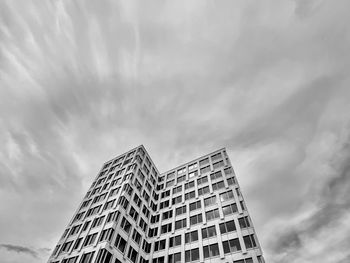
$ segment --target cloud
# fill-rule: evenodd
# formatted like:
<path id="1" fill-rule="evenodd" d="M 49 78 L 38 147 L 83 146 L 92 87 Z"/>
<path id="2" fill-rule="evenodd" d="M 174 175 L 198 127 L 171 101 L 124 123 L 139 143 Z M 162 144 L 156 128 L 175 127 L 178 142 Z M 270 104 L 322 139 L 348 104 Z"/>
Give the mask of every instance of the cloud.
<path id="1" fill-rule="evenodd" d="M 9 251 L 12 251 L 17 253 L 21 253 L 28 254 L 35 258 L 38 258 L 38 253 L 34 250 L 30 248 L 16 245 L 8 244 L 0 244 L 0 248 L 3 248 Z"/>

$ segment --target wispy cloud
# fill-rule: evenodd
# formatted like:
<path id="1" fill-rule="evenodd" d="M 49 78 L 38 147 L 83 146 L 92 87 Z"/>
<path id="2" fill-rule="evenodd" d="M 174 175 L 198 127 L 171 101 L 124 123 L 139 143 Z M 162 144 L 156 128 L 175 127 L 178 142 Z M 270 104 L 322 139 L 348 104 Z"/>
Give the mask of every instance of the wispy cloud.
<path id="1" fill-rule="evenodd" d="M 25 247 L 53 247 L 103 161 L 136 145 L 144 144 L 162 171 L 225 145 L 231 157 L 268 262 L 325 262 L 340 263 L 346 261 L 349 230 L 349 199 L 347 193 L 350 187 L 348 163 L 350 74 L 348 1 L 277 1 L 150 1 L 61 1 L 38 3 L 31 1 L 4 1 L 0 3 L 0 188 L 0 244 L 21 244 Z M 9 262 L 17 260 L 7 247 L 3 247 L 0 257 Z M 48 251 L 34 250 L 46 262 Z M 27 263 L 40 260 L 29 253 Z"/>
<path id="2" fill-rule="evenodd" d="M 38 257 L 38 255 L 36 251 L 30 248 L 16 245 L 8 244 L 0 244 L 0 248 L 3 248 L 9 251 L 12 251 L 17 253 L 21 253 L 28 254 L 36 258 Z"/>

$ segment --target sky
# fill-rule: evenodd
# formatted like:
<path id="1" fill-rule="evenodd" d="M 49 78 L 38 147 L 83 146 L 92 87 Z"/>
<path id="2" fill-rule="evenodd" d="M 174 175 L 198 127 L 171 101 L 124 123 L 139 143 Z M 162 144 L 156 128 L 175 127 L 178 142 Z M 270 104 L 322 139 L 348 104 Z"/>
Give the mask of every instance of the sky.
<path id="1" fill-rule="evenodd" d="M 229 1 L 181 0 L 177 1 L 59 0 L 1 0 L 0 5 L 0 255 L 1 263 L 46 262 L 51 252 L 94 178 L 104 162 L 141 144 L 145 146 L 160 171 L 164 171 L 225 146 L 233 165 L 257 233 L 267 263 L 350 263 L 350 88 L 350 34 L 349 1 L 303 0 Z"/>

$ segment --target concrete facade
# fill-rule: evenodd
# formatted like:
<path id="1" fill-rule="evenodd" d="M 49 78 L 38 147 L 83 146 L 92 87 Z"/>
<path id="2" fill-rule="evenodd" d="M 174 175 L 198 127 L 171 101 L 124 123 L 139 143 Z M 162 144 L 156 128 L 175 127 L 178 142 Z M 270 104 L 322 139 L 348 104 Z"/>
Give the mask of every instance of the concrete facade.
<path id="1" fill-rule="evenodd" d="M 50 257 L 48 263 L 117 263 L 121 262 L 150 263 L 202 262 L 264 263 L 261 249 L 243 197 L 230 161 L 224 148 L 196 159 L 160 174 L 144 147 L 141 145 L 105 163 L 96 177 Z"/>

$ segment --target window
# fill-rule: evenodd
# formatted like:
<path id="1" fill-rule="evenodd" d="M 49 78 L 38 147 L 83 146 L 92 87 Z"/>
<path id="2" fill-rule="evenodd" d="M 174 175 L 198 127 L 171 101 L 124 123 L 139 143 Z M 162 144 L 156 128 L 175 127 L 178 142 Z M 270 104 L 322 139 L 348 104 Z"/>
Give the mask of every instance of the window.
<path id="1" fill-rule="evenodd" d="M 245 217 L 239 218 L 238 221 L 239 219 L 239 224 L 241 228 L 241 229 L 250 227 L 250 223 L 248 218 L 247 216 Z"/>
<path id="2" fill-rule="evenodd" d="M 214 196 L 204 199 L 204 205 L 206 206 L 215 205 L 216 203 L 216 196 Z"/>
<path id="3" fill-rule="evenodd" d="M 162 257 L 154 258 L 153 257 L 152 263 L 164 263 L 164 256 L 160 256 Z"/>
<path id="4" fill-rule="evenodd" d="M 182 192 L 182 185 L 179 186 L 174 188 L 173 189 L 173 194 L 180 193 Z"/>
<path id="5" fill-rule="evenodd" d="M 253 259 L 251 258 L 247 258 L 245 259 L 244 259 L 233 261 L 233 263 L 253 263 Z M 258 262 L 260 263 L 264 263 L 261 261 L 261 256 L 256 257 L 258 258 Z M 259 259 L 260 257 L 260 261 Z"/>
<path id="6" fill-rule="evenodd" d="M 235 220 L 233 220 L 226 222 L 222 223 L 219 225 L 221 234 L 223 234 L 229 232 L 236 231 L 236 227 L 234 221 Z"/>
<path id="7" fill-rule="evenodd" d="M 203 174 L 209 172 L 211 169 L 209 164 L 208 166 L 206 166 L 202 168 L 200 168 L 200 173 Z"/>
<path id="8" fill-rule="evenodd" d="M 234 177 L 230 178 L 228 178 L 227 181 L 228 185 L 231 185 L 236 184 Z"/>
<path id="9" fill-rule="evenodd" d="M 86 231 L 91 221 L 88 221 L 84 223 L 82 230 L 82 232 Z"/>
<path id="10" fill-rule="evenodd" d="M 142 245 L 142 249 L 147 253 L 150 253 L 151 248 L 151 244 L 149 243 L 145 240 L 144 240 Z"/>
<path id="11" fill-rule="evenodd" d="M 221 161 L 214 163 L 213 166 L 214 169 L 217 169 L 225 165 L 224 164 L 223 160 L 222 159 Z"/>
<path id="12" fill-rule="evenodd" d="M 172 228 L 172 223 L 170 223 L 168 224 L 162 225 L 161 228 L 161 232 L 162 234 L 165 233 L 171 232 Z"/>
<path id="13" fill-rule="evenodd" d="M 201 166 L 205 165 L 209 163 L 209 159 L 208 158 L 204 158 L 206 159 L 203 159 L 199 161 L 199 165 Z"/>
<path id="14" fill-rule="evenodd" d="M 136 213 L 136 210 L 131 206 L 130 208 L 129 215 L 132 217 L 135 222 L 137 222 L 138 217 L 139 215 L 137 211 Z"/>
<path id="15" fill-rule="evenodd" d="M 166 190 L 168 191 L 164 191 L 162 194 L 161 192 L 161 198 L 164 198 L 170 196 L 170 190 Z"/>
<path id="16" fill-rule="evenodd" d="M 173 216 L 173 212 L 171 209 L 170 211 L 164 212 L 162 217 L 163 219 L 163 220 L 171 218 Z"/>
<path id="17" fill-rule="evenodd" d="M 196 170 L 194 171 L 189 173 L 189 178 L 192 178 L 198 175 L 198 171 Z"/>
<path id="18" fill-rule="evenodd" d="M 122 190 L 123 191 L 124 191 L 130 196 L 131 196 L 133 192 L 133 188 L 128 184 L 125 184 Z"/>
<path id="19" fill-rule="evenodd" d="M 208 177 L 207 176 L 203 176 L 202 178 L 197 179 L 197 185 L 200 185 L 204 183 L 208 182 Z"/>
<path id="20" fill-rule="evenodd" d="M 126 210 L 129 204 L 129 201 L 123 196 L 121 196 L 118 201 L 118 205 L 119 204 Z"/>
<path id="21" fill-rule="evenodd" d="M 149 232 L 148 236 L 151 237 L 157 236 L 158 232 L 158 228 L 156 227 L 154 228 L 149 228 Z"/>
<path id="22" fill-rule="evenodd" d="M 60 252 L 62 253 L 63 252 L 68 252 L 70 249 L 73 243 L 73 241 L 69 241 L 71 242 L 66 242 L 63 244 Z"/>
<path id="23" fill-rule="evenodd" d="M 114 233 L 114 229 L 112 228 L 108 228 L 110 229 L 105 229 L 102 231 L 98 242 L 107 241 L 109 241 L 110 242 Z"/>
<path id="24" fill-rule="evenodd" d="M 186 218 L 184 219 L 182 219 L 175 222 L 175 230 L 176 230 L 186 227 Z"/>
<path id="25" fill-rule="evenodd" d="M 222 159 L 222 157 L 221 153 L 218 153 L 211 156 L 212 161 L 215 161 L 219 159 Z"/>
<path id="26" fill-rule="evenodd" d="M 69 235 L 71 235 L 69 236 L 75 235 L 79 232 L 81 225 L 82 224 L 78 225 L 72 227 Z"/>
<path id="27" fill-rule="evenodd" d="M 204 258 L 214 257 L 218 255 L 219 255 L 219 251 L 218 244 L 211 244 L 213 245 L 205 246 L 203 248 L 204 254 Z"/>
<path id="28" fill-rule="evenodd" d="M 215 180 L 221 178 L 222 176 L 222 175 L 221 171 L 218 171 L 210 175 L 211 180 Z"/>
<path id="29" fill-rule="evenodd" d="M 194 169 L 198 167 L 197 163 L 193 163 L 189 165 L 188 168 L 190 170 Z"/>
<path id="30" fill-rule="evenodd" d="M 123 253 L 124 253 L 126 247 L 127 241 L 118 234 L 116 238 L 114 246 Z"/>
<path id="31" fill-rule="evenodd" d="M 177 183 L 181 183 L 181 182 L 185 181 L 186 177 L 186 175 L 181 175 L 183 176 L 179 176 L 177 179 Z"/>
<path id="32" fill-rule="evenodd" d="M 181 252 L 173 254 L 172 254 L 168 256 L 168 263 L 180 263 L 181 261 Z"/>
<path id="33" fill-rule="evenodd" d="M 212 237 L 217 235 L 215 226 L 209 226 L 211 227 L 203 228 L 202 231 L 202 237 L 203 239 Z"/>
<path id="34" fill-rule="evenodd" d="M 199 260 L 199 249 L 197 248 L 189 250 L 187 250 L 185 252 L 185 262 L 190 262 Z"/>
<path id="35" fill-rule="evenodd" d="M 185 184 L 185 189 L 189 189 L 194 187 L 195 186 L 194 181 L 192 181 L 190 182 Z"/>
<path id="36" fill-rule="evenodd" d="M 81 237 L 82 238 L 78 238 L 75 243 L 73 249 L 74 250 L 78 249 L 79 248 L 81 243 L 82 243 L 83 238 Z"/>
<path id="37" fill-rule="evenodd" d="M 97 206 L 93 208 L 90 208 L 87 212 L 86 218 L 87 217 L 92 216 L 98 213 L 101 208 L 101 205 Z"/>
<path id="38" fill-rule="evenodd" d="M 83 256 L 82 256 L 79 263 L 91 263 L 92 261 L 93 255 L 94 257 L 94 252 L 92 252 L 88 253 L 83 254 Z"/>
<path id="39" fill-rule="evenodd" d="M 178 208 L 176 208 L 176 214 L 177 216 L 182 214 L 185 213 L 186 213 L 186 205 L 183 206 Z"/>
<path id="40" fill-rule="evenodd" d="M 131 225 L 129 221 L 125 219 L 125 218 L 124 216 L 121 222 L 121 225 L 120 225 L 123 230 L 127 233 L 129 233 L 131 228 Z"/>
<path id="41" fill-rule="evenodd" d="M 111 197 L 117 195 L 119 191 L 120 187 L 118 187 L 113 189 L 112 189 L 109 195 Z"/>
<path id="42" fill-rule="evenodd" d="M 173 173 L 169 173 L 167 176 L 167 180 L 172 179 L 176 178 L 175 177 L 175 172 L 171 172 Z"/>
<path id="43" fill-rule="evenodd" d="M 209 193 L 210 189 L 209 191 L 209 186 L 204 186 L 206 187 L 200 188 L 198 190 L 198 196 L 205 195 L 203 194 Z"/>
<path id="44" fill-rule="evenodd" d="M 189 243 L 194 242 L 198 240 L 198 231 L 196 230 L 185 234 L 185 243 Z"/>
<path id="45" fill-rule="evenodd" d="M 220 194 L 220 199 L 222 202 L 230 200 L 233 200 L 234 198 L 234 196 L 232 190 L 230 190 L 226 192 Z"/>
<path id="46" fill-rule="evenodd" d="M 115 212 L 111 212 L 108 214 L 106 222 L 108 223 L 112 221 L 113 221 L 117 222 L 119 218 L 120 214 L 120 212 L 118 211 L 113 211 Z"/>
<path id="47" fill-rule="evenodd" d="M 227 253 L 233 253 L 241 250 L 241 245 L 240 247 L 239 239 L 237 238 L 222 242 L 225 255 Z"/>
<path id="48" fill-rule="evenodd" d="M 240 203 L 242 210 L 246 210 L 245 206 L 243 201 L 240 201 Z"/>
<path id="49" fill-rule="evenodd" d="M 95 234 L 91 234 L 86 237 L 83 244 L 83 247 L 90 245 L 91 245 L 95 242 L 97 235 L 97 233 L 93 233 Z"/>
<path id="50" fill-rule="evenodd" d="M 78 256 L 74 256 L 76 257 L 73 257 L 65 259 L 62 260 L 62 263 L 76 263 L 78 258 Z M 57 263 L 60 261 L 56 261 Z"/>
<path id="51" fill-rule="evenodd" d="M 138 207 L 141 207 L 142 202 L 138 195 L 135 193 L 134 196 L 133 200 Z"/>
<path id="52" fill-rule="evenodd" d="M 135 178 L 134 185 L 135 185 L 137 190 L 140 192 L 141 192 L 142 188 L 142 186 L 140 182 L 136 179 Z"/>
<path id="53" fill-rule="evenodd" d="M 132 235 L 132 239 L 139 245 L 141 241 L 141 235 L 135 228 Z"/>
<path id="54" fill-rule="evenodd" d="M 246 235 L 248 236 L 244 236 L 243 238 L 245 245 L 247 249 L 251 248 L 256 247 L 256 243 L 255 240 L 254 235 Z"/>
<path id="55" fill-rule="evenodd" d="M 164 239 L 165 240 L 156 241 L 154 244 L 154 250 L 155 252 L 161 250 L 165 249 L 166 245 L 166 240 Z"/>
<path id="56" fill-rule="evenodd" d="M 185 200 L 189 200 L 190 199 L 195 198 L 195 191 L 191 191 L 193 192 L 187 193 L 185 195 Z"/>
<path id="57" fill-rule="evenodd" d="M 95 262 L 108 263 L 111 261 L 112 255 L 107 249 L 102 249 L 100 250 L 99 251 L 97 257 L 95 261 Z"/>
<path id="58" fill-rule="evenodd" d="M 175 184 L 175 180 L 171 180 L 166 183 L 166 188 L 174 185 Z"/>
<path id="59" fill-rule="evenodd" d="M 186 172 L 186 167 L 182 167 L 184 168 L 180 168 L 177 172 L 179 176 L 180 175 Z"/>
<path id="60" fill-rule="evenodd" d="M 169 200 L 167 200 L 160 203 L 160 209 L 162 209 L 166 207 L 169 207 Z"/>
<path id="61" fill-rule="evenodd" d="M 201 213 L 190 217 L 190 224 L 191 226 L 202 222 L 202 215 Z"/>
<path id="62" fill-rule="evenodd" d="M 236 190 L 237 196 L 241 196 L 241 192 L 240 192 L 239 188 L 236 188 Z"/>
<path id="63" fill-rule="evenodd" d="M 157 215 L 153 216 L 152 214 L 151 219 L 151 223 L 155 223 L 159 221 L 160 215 Z"/>
<path id="64" fill-rule="evenodd" d="M 190 211 L 194 211 L 194 210 L 202 208 L 201 207 L 201 201 L 195 201 L 197 202 L 190 203 Z"/>
<path id="65" fill-rule="evenodd" d="M 145 205 L 143 205 L 142 212 L 148 220 L 150 213 L 150 212 Z"/>
<path id="66" fill-rule="evenodd" d="M 138 254 L 136 250 L 131 246 L 129 248 L 127 257 L 134 263 L 136 263 L 137 258 Z"/>
<path id="67" fill-rule="evenodd" d="M 223 181 L 219 181 L 221 182 L 213 183 L 212 186 L 214 191 L 225 187 L 224 182 Z"/>
<path id="68" fill-rule="evenodd" d="M 207 211 L 206 213 L 206 217 L 207 221 L 214 220 L 212 219 L 219 218 L 220 214 L 219 216 L 219 210 L 217 209 L 213 209 L 215 210 Z"/>
<path id="69" fill-rule="evenodd" d="M 111 209 L 114 204 L 115 200 L 110 200 L 112 201 L 108 201 L 104 206 L 104 210 L 106 210 Z"/>
<path id="70" fill-rule="evenodd" d="M 182 196 L 181 195 L 172 199 L 172 205 L 174 205 L 178 203 L 181 203 L 182 201 Z"/>
<path id="71" fill-rule="evenodd" d="M 173 247 L 181 245 L 181 235 L 177 235 L 179 236 L 171 237 L 170 236 L 169 242 L 169 246 L 170 248 Z"/>
<path id="72" fill-rule="evenodd" d="M 234 203 L 235 204 L 231 204 L 227 206 L 222 207 L 224 215 L 228 215 L 231 214 L 236 213 L 238 212 L 237 207 L 238 206 Z"/>
<path id="73" fill-rule="evenodd" d="M 147 223 L 141 218 L 140 217 L 139 225 L 145 234 L 147 231 Z"/>

